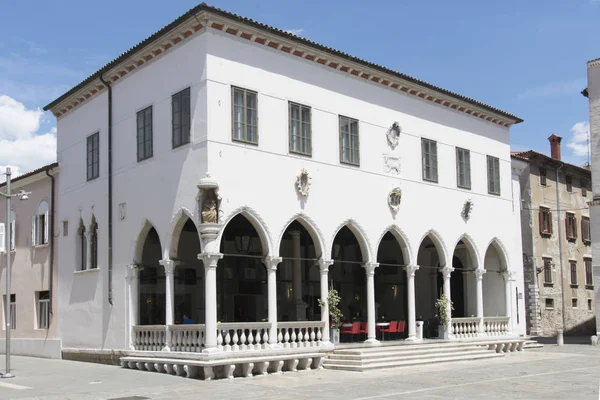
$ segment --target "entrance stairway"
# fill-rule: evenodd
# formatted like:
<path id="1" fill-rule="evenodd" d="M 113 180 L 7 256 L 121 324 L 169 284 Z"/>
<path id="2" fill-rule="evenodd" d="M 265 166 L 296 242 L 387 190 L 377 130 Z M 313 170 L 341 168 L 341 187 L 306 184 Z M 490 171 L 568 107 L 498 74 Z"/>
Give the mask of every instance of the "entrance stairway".
<path id="1" fill-rule="evenodd" d="M 378 369 L 411 366 L 438 363 L 496 358 L 505 356 L 504 352 L 517 351 L 522 351 L 524 340 L 505 341 L 496 340 L 492 341 L 447 342 L 429 343 L 406 343 L 376 347 L 366 347 L 339 349 L 329 354 L 322 367 L 329 369 L 359 372 Z"/>

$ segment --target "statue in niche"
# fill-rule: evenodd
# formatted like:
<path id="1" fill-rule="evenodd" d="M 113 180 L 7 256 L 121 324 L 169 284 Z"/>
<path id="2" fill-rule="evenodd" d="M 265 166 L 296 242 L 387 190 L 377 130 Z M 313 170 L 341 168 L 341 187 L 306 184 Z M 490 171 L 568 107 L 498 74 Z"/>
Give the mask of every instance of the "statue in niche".
<path id="1" fill-rule="evenodd" d="M 218 224 L 218 217 L 217 196 L 213 188 L 205 191 L 205 195 L 203 200 L 201 216 L 202 218 L 202 223 L 209 224 Z"/>

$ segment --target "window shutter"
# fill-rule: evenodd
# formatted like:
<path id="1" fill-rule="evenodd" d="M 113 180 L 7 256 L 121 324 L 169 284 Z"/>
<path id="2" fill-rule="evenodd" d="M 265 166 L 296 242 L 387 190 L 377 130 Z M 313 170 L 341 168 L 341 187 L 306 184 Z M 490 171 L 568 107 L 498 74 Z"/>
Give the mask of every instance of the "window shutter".
<path id="1" fill-rule="evenodd" d="M 16 236 L 16 221 L 11 221 L 10 226 L 10 250 L 15 250 Z"/>
<path id="2" fill-rule="evenodd" d="M 540 208 L 538 215 L 539 225 L 539 231 L 541 235 L 544 234 L 543 223 L 543 212 Z"/>
<path id="3" fill-rule="evenodd" d="M 576 217 L 573 217 L 573 227 L 572 229 L 573 233 L 573 237 L 576 238 L 577 238 L 578 234 L 576 227 L 577 225 L 577 221 Z"/>
<path id="4" fill-rule="evenodd" d="M 5 225 L 4 223 L 0 223 L 0 252 L 4 252 L 5 250 Z"/>
<path id="5" fill-rule="evenodd" d="M 44 229 L 43 236 L 44 234 L 43 242 L 44 244 L 48 244 L 49 242 L 49 224 L 50 226 L 49 217 L 49 211 L 46 211 L 45 214 L 45 220 Z"/>
<path id="6" fill-rule="evenodd" d="M 36 229 L 37 227 L 36 225 L 37 215 L 34 215 L 32 218 L 32 231 L 31 229 L 32 235 L 32 246 L 38 245 L 37 244 L 37 239 L 36 241 L 37 235 Z"/>
<path id="7" fill-rule="evenodd" d="M 553 234 L 553 224 L 552 213 L 550 210 L 548 213 L 549 216 L 548 217 L 549 222 L 548 229 L 549 234 Z"/>
<path id="8" fill-rule="evenodd" d="M 569 227 L 570 223 L 570 219 L 568 215 L 566 215 L 565 218 L 566 237 L 568 240 L 570 236 L 570 231 Z"/>

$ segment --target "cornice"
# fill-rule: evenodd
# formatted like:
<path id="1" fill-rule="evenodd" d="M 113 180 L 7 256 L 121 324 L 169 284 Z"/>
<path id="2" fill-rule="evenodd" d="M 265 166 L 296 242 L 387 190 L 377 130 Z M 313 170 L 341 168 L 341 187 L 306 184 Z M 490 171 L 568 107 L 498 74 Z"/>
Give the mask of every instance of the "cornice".
<path id="1" fill-rule="evenodd" d="M 600 66 L 600 58 L 598 58 L 587 62 L 587 67 L 590 68 L 596 67 Z"/>
<path id="2" fill-rule="evenodd" d="M 245 23 L 208 11 L 202 11 L 134 53 L 102 75 L 110 85 L 142 68 L 171 51 L 176 47 L 210 29 L 224 33 L 295 56 L 304 60 L 313 62 L 370 82 L 384 86 L 389 89 L 469 115 L 507 128 L 520 121 L 508 117 L 460 99 L 382 71 L 360 64 L 349 59 L 294 40 L 294 35 L 288 38 L 256 28 Z M 75 93 L 51 107 L 53 114 L 58 118 L 67 114 L 107 89 L 99 79 L 94 79 Z"/>

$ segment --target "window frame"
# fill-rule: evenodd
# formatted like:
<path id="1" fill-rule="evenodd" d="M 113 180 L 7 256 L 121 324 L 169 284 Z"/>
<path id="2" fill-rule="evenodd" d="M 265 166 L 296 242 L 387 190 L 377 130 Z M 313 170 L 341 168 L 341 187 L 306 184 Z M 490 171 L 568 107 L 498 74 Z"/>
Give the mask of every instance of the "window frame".
<path id="1" fill-rule="evenodd" d="M 501 195 L 500 178 L 500 158 L 488 155 L 486 157 L 487 162 L 487 166 L 488 194 L 499 196 Z M 493 188 L 494 181 L 497 181 L 495 186 L 497 186 L 497 191 L 493 190 L 495 187 Z M 490 169 L 490 165 L 492 166 Z"/>
<path id="2" fill-rule="evenodd" d="M 578 298 L 572 298 L 572 308 L 579 308 L 578 305 Z"/>
<path id="3" fill-rule="evenodd" d="M 582 237 L 581 235 L 582 240 L 585 245 L 590 245 L 591 243 L 591 224 L 590 217 L 585 216 L 581 216 L 581 231 Z"/>
<path id="4" fill-rule="evenodd" d="M 573 192 L 573 180 L 571 175 L 565 174 L 565 180 L 566 192 L 571 193 Z"/>
<path id="5" fill-rule="evenodd" d="M 6 234 L 10 234 L 10 242 L 9 244 L 11 253 L 16 251 L 16 212 L 13 208 L 10 211 L 10 220 L 9 229 L 6 233 Z"/>
<path id="6" fill-rule="evenodd" d="M 191 141 L 191 88 L 187 87 L 171 96 L 171 115 L 172 137 L 172 149 L 175 149 L 190 143 Z M 179 101 L 179 110 L 176 117 L 175 106 L 175 101 Z M 176 129 L 179 129 L 179 144 L 176 144 L 176 135 L 177 137 Z M 186 113 L 186 105 L 187 107 L 187 116 Z M 186 129 L 186 122 L 187 124 L 187 132 Z"/>
<path id="7" fill-rule="evenodd" d="M 288 101 L 288 138 L 289 142 L 288 147 L 290 153 L 311 157 L 312 157 L 312 109 L 311 107 L 296 102 Z M 308 150 L 305 152 L 301 150 L 293 149 L 294 137 L 298 138 L 299 147 L 302 147 L 302 140 L 305 140 L 307 144 Z M 293 120 L 292 113 L 292 107 L 298 107 L 299 120 Z M 299 135 L 293 135 L 293 127 L 294 123 L 298 123 Z M 304 137 L 304 129 L 305 124 L 308 124 L 308 137 Z M 307 110 L 309 118 L 308 122 L 304 121 L 304 110 Z"/>
<path id="8" fill-rule="evenodd" d="M 582 260 L 584 261 L 585 275 L 585 282 L 586 288 L 591 289 L 589 288 L 593 289 L 593 274 L 592 259 L 587 257 L 586 257 Z"/>
<path id="9" fill-rule="evenodd" d="M 86 137 L 86 171 L 87 181 L 90 181 L 99 178 L 99 132 L 96 132 Z"/>
<path id="10" fill-rule="evenodd" d="M 255 145 L 259 145 L 259 128 L 258 105 L 258 92 L 235 86 L 231 86 L 231 107 L 232 141 Z M 243 108 L 244 120 L 242 128 L 242 138 L 235 138 L 236 127 L 235 118 L 236 115 L 235 110 L 236 105 L 235 102 L 235 95 L 236 91 L 241 91 L 243 94 Z M 254 109 L 255 113 L 255 141 L 249 140 L 248 137 L 248 110 L 249 110 L 247 98 L 248 98 L 248 94 L 254 95 L 256 108 Z"/>
<path id="11" fill-rule="evenodd" d="M 32 218 L 32 246 L 36 247 L 49 245 L 50 237 L 49 227 L 51 215 L 49 214 L 50 206 L 47 200 L 42 200 L 37 206 L 35 215 Z"/>
<path id="12" fill-rule="evenodd" d="M 3 313 L 5 326 L 6 326 L 6 305 L 8 301 L 10 309 L 10 318 L 11 316 L 10 326 L 11 330 L 15 330 L 17 325 L 17 310 L 16 295 L 15 293 L 11 293 L 9 298 L 6 294 L 3 295 L 4 301 Z"/>
<path id="13" fill-rule="evenodd" d="M 80 220 L 80 224 L 78 228 L 77 233 L 76 239 L 78 242 L 77 246 L 78 255 L 79 259 L 77 260 L 79 265 L 77 271 L 87 271 L 87 242 L 86 229 L 84 224 Z"/>
<path id="14" fill-rule="evenodd" d="M 545 309 L 554 309 L 554 299 L 549 297 L 546 297 L 545 300 Z M 548 301 L 550 301 L 551 305 L 548 305 Z"/>
<path id="15" fill-rule="evenodd" d="M 343 115 L 338 115 L 339 148 L 339 159 L 341 164 L 349 165 L 359 167 L 360 165 L 360 125 L 359 120 Z M 345 150 L 343 139 L 346 134 L 348 138 L 348 144 L 347 151 L 348 149 L 347 160 L 344 160 Z M 344 133 L 342 129 L 342 121 L 347 119 L 348 132 Z M 352 125 L 356 124 L 356 134 L 352 134 Z M 352 148 L 352 138 L 355 137 L 356 148 Z M 353 154 L 354 150 L 356 153 L 356 160 L 353 159 L 354 155 Z"/>
<path id="16" fill-rule="evenodd" d="M 553 262 L 552 258 L 544 257 L 542 258 L 544 273 L 544 284 L 551 285 L 554 283 L 553 280 L 552 261 Z"/>
<path id="17" fill-rule="evenodd" d="M 50 312 L 49 314 L 50 306 L 50 300 L 49 291 L 38 291 L 36 294 L 37 318 L 37 329 L 45 330 L 49 329 L 50 323 Z M 45 298 L 41 299 L 43 295 Z"/>
<path id="18" fill-rule="evenodd" d="M 577 266 L 577 262 L 574 260 L 569 260 L 569 265 L 570 275 L 569 273 L 570 279 L 570 286 L 573 287 L 578 287 L 578 279 Z"/>
<path id="19" fill-rule="evenodd" d="M 544 167 L 540 167 L 539 169 L 540 185 L 543 186 L 547 186 L 547 169 Z"/>
<path id="20" fill-rule="evenodd" d="M 421 148 L 422 152 L 421 156 L 422 164 L 422 180 L 428 182 L 439 183 L 438 158 L 437 145 L 437 141 L 431 139 L 425 138 L 421 138 Z M 431 169 L 431 173 L 432 177 L 428 178 L 426 173 L 428 168 L 427 164 L 429 164 L 429 168 Z M 425 145 L 428 144 L 428 149 L 426 152 Z M 433 145 L 434 153 L 430 150 L 432 149 L 431 145 Z"/>
<path id="21" fill-rule="evenodd" d="M 471 178 L 470 157 L 470 150 L 458 147 L 456 147 L 456 153 L 455 151 L 456 159 L 457 187 L 459 188 L 471 190 L 472 186 Z M 466 169 L 462 173 L 465 183 L 461 184 L 461 166 Z M 459 156 L 462 152 L 463 157 L 463 161 L 461 163 Z"/>
<path id="22" fill-rule="evenodd" d="M 86 269 L 92 270 L 98 268 L 98 233 L 97 235 L 98 224 L 94 221 L 91 226 L 91 230 L 89 240 L 90 240 L 89 249 L 91 253 L 90 258 L 90 265 Z"/>
<path id="23" fill-rule="evenodd" d="M 151 105 L 136 112 L 136 127 L 137 161 L 140 162 L 153 157 L 153 106 Z M 149 141 L 149 149 L 146 147 Z M 140 116 L 142 120 L 140 126 Z"/>
<path id="24" fill-rule="evenodd" d="M 539 218 L 538 216 L 539 224 L 539 229 L 541 237 L 551 237 L 553 233 L 553 228 L 552 213 L 548 207 L 540 206 L 539 209 Z"/>
<path id="25" fill-rule="evenodd" d="M 588 180 L 586 179 L 582 179 L 580 180 L 581 188 L 581 194 L 583 197 L 587 197 L 587 192 Z"/>
<path id="26" fill-rule="evenodd" d="M 574 213 L 566 212 L 565 215 L 566 239 L 569 241 L 575 242 L 577 239 L 577 219 Z"/>

